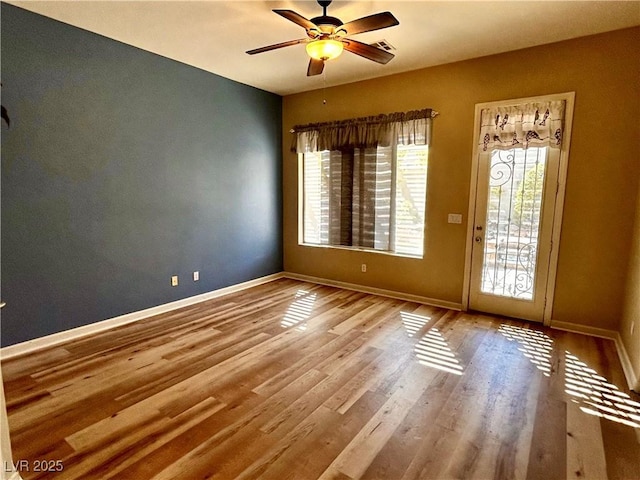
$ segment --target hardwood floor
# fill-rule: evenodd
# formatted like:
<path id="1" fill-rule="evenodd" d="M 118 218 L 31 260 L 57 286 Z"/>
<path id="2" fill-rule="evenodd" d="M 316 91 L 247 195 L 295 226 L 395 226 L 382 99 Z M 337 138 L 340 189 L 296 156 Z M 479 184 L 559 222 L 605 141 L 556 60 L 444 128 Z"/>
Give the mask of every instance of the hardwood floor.
<path id="1" fill-rule="evenodd" d="M 456 312 L 397 300 L 286 279 L 281 280 L 144 320 L 2 363 L 14 457 L 23 478 L 88 479 L 403 479 L 640 479 L 640 398 L 627 390 L 613 342 L 486 315 Z M 37 466 L 52 467 L 53 472 L 35 472 Z"/>

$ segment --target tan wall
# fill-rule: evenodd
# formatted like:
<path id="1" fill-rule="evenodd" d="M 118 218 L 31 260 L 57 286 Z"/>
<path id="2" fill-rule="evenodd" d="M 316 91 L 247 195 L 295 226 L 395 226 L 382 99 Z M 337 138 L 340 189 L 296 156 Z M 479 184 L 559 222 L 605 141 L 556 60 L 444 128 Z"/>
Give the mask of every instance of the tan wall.
<path id="1" fill-rule="evenodd" d="M 573 91 L 577 92 L 555 299 L 552 319 L 608 329 L 617 329 L 622 312 L 624 286 L 631 246 L 632 222 L 640 172 L 637 114 L 640 110 L 638 45 L 640 41 L 640 28 L 633 28 L 356 83 L 288 96 L 283 100 L 284 184 L 284 259 L 286 271 L 404 292 L 457 303 L 461 302 L 464 276 L 464 258 L 475 103 Z M 434 121 L 429 170 L 425 258 L 421 260 L 401 258 L 380 254 L 298 246 L 296 154 L 288 153 L 292 125 L 417 109 L 430 107 L 441 113 Z M 447 224 L 447 213 L 464 213 L 465 224 L 459 225 Z M 360 273 L 360 263 L 368 263 L 368 273 Z"/>
<path id="2" fill-rule="evenodd" d="M 635 226 L 633 234 L 633 243 L 630 261 L 624 312 L 621 324 L 620 331 L 625 348 L 630 358 L 632 367 L 636 377 L 636 384 L 635 389 L 640 392 L 640 196 L 639 194 L 635 219 Z M 634 333 L 631 332 L 631 327 L 634 323 Z"/>

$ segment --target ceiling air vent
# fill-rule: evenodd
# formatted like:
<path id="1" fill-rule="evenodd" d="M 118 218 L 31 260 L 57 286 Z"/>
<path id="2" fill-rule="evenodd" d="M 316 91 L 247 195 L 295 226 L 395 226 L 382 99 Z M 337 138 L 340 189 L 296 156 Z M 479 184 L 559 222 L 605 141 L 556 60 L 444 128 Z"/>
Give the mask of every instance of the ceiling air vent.
<path id="1" fill-rule="evenodd" d="M 370 44 L 373 46 L 382 49 L 386 51 L 392 51 L 397 49 L 389 43 L 385 40 L 381 40 Z"/>

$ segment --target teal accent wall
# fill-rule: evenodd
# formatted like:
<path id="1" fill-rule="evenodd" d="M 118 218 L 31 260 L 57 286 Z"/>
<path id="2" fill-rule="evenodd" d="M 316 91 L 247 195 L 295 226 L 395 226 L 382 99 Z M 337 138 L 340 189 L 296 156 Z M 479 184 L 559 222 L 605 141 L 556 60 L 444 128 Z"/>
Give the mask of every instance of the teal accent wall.
<path id="1" fill-rule="evenodd" d="M 8 306 L 1 311 L 1 345 L 5 346 L 144 309 L 282 271 L 281 96 L 274 95 L 6 4 L 1 4 L 2 104 L 8 109 L 12 126 L 2 125 L 1 295 Z M 179 275 L 180 285 L 171 287 L 171 275 Z M 200 282 L 192 281 L 192 271 L 200 271 Z"/>

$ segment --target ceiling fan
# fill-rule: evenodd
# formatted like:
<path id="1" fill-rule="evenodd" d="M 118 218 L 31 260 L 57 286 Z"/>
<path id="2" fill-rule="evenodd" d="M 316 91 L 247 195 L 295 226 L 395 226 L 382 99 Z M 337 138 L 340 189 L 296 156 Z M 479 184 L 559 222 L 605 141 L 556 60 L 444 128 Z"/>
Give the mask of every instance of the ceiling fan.
<path id="1" fill-rule="evenodd" d="M 247 51 L 246 53 L 252 55 L 284 47 L 302 44 L 306 44 L 306 50 L 311 58 L 307 70 L 307 76 L 317 75 L 322 73 L 325 61 L 335 58 L 341 54 L 343 49 L 378 63 L 386 64 L 395 56 L 380 48 L 347 38 L 349 36 L 394 26 L 399 24 L 398 20 L 389 12 L 378 13 L 345 23 L 336 17 L 327 16 L 327 7 L 333 2 L 318 0 L 317 2 L 323 9 L 323 14 L 310 20 L 291 10 L 272 10 L 277 14 L 304 28 L 308 37 L 267 46 Z"/>

